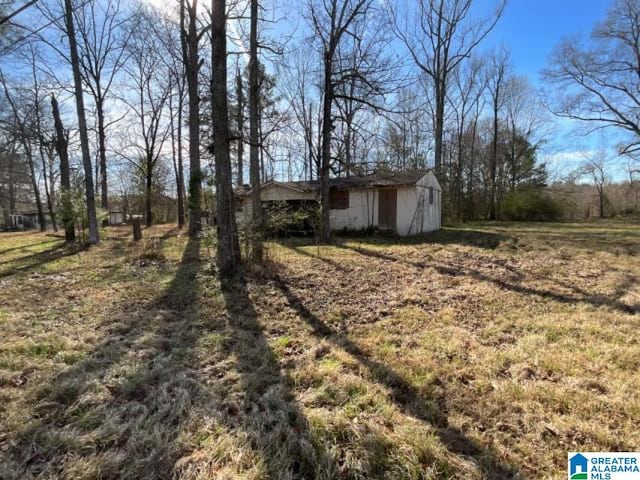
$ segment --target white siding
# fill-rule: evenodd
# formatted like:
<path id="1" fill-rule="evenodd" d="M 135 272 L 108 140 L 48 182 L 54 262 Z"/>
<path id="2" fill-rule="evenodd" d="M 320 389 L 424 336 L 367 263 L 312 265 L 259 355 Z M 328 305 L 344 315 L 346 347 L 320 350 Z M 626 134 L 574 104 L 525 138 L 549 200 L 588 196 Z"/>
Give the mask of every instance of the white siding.
<path id="1" fill-rule="evenodd" d="M 435 176 L 432 172 L 429 172 L 417 182 L 416 187 L 424 193 L 423 199 L 424 203 L 423 232 L 428 232 L 438 230 L 441 228 L 441 199 L 442 195 L 441 188 Z M 429 204 L 429 187 L 433 188 L 433 204 Z"/>
<path id="2" fill-rule="evenodd" d="M 398 235 L 406 236 L 438 230 L 441 226 L 441 188 L 433 173 L 429 172 L 411 186 L 397 187 L 397 194 L 396 231 Z M 379 200 L 378 189 L 368 188 L 349 189 L 349 209 L 334 209 L 330 211 L 331 230 L 361 230 L 378 226 L 378 218 Z M 263 188 L 261 194 L 261 201 L 309 200 L 320 200 L 315 192 L 308 192 L 300 191 L 275 184 L 270 184 Z M 250 218 L 251 204 L 250 197 L 244 197 L 242 203 L 243 211 L 237 216 L 245 221 Z M 429 188 L 433 188 L 433 205 L 429 201 Z"/>
<path id="3" fill-rule="evenodd" d="M 275 201 L 298 200 L 317 200 L 317 196 L 315 192 L 311 192 L 301 191 L 276 184 L 270 184 L 261 189 L 261 201 Z"/>
<path id="4" fill-rule="evenodd" d="M 396 230 L 399 235 L 404 236 L 411 235 L 433 231 L 440 229 L 441 213 L 441 189 L 433 173 L 429 172 L 418 181 L 414 186 L 400 187 L 397 190 L 397 211 Z M 429 187 L 433 188 L 433 205 L 429 201 Z"/>
<path id="5" fill-rule="evenodd" d="M 408 187 L 398 187 L 397 192 L 396 234 L 403 236 L 421 233 L 422 229 L 424 212 L 424 201 L 422 197 L 425 195 L 424 190 L 415 186 Z"/>
<path id="6" fill-rule="evenodd" d="M 377 191 L 370 189 L 351 189 L 349 192 L 349 209 L 338 209 L 330 210 L 330 226 L 332 230 L 361 230 L 378 225 L 378 198 Z"/>

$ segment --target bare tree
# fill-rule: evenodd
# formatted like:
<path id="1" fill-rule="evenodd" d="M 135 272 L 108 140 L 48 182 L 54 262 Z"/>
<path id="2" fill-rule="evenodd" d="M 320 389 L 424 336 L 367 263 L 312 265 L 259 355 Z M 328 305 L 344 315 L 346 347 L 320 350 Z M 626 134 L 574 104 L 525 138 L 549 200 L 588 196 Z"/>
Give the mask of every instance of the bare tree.
<path id="1" fill-rule="evenodd" d="M 480 57 L 472 57 L 470 61 L 462 64 L 454 71 L 451 105 L 456 121 L 457 156 L 451 188 L 449 190 L 450 204 L 454 216 L 459 218 L 463 216 L 463 192 L 464 188 L 463 175 L 465 164 L 467 158 L 472 172 L 475 153 L 475 131 L 477 127 L 478 115 L 481 99 L 487 85 L 485 71 L 483 67 L 484 59 Z M 467 134 L 471 123 L 471 135 Z M 470 136 L 470 142 L 464 142 Z"/>
<path id="2" fill-rule="evenodd" d="M 512 76 L 507 85 L 506 104 L 505 108 L 506 116 L 505 121 L 507 125 L 509 150 L 508 154 L 509 162 L 510 189 L 515 191 L 523 174 L 521 161 L 529 149 L 538 149 L 545 141 L 551 129 L 552 122 L 550 122 L 548 111 L 544 107 L 541 100 L 531 84 L 527 77 L 517 76 Z"/>
<path id="3" fill-rule="evenodd" d="M 606 201 L 606 197 L 604 188 L 609 179 L 607 168 L 611 160 L 606 148 L 602 147 L 592 152 L 581 152 L 581 155 L 584 159 L 584 163 L 577 174 L 587 176 L 591 180 L 597 192 L 599 212 L 599 217 L 603 219 L 606 215 L 605 207 Z"/>
<path id="4" fill-rule="evenodd" d="M 73 208 L 71 197 L 70 170 L 69 166 L 68 149 L 68 137 L 61 119 L 57 99 L 53 93 L 51 99 L 52 111 L 54 119 L 56 133 L 54 142 L 56 151 L 60 160 L 61 197 L 62 215 L 62 221 L 65 232 L 65 239 L 67 243 L 75 242 L 75 234 Z"/>
<path id="5" fill-rule="evenodd" d="M 509 52 L 503 47 L 494 52 L 490 59 L 491 63 L 490 71 L 487 88 L 490 98 L 493 126 L 493 136 L 491 149 L 490 166 L 490 205 L 489 218 L 494 221 L 497 217 L 497 186 L 498 148 L 500 129 L 499 121 L 500 114 L 506 103 L 506 85 L 509 80 L 510 70 L 510 65 Z"/>
<path id="6" fill-rule="evenodd" d="M 260 162 L 259 153 L 261 136 L 259 131 L 260 113 L 260 95 L 258 49 L 258 0 L 250 0 L 250 30 L 249 69 L 249 116 L 250 130 L 249 134 L 250 148 L 250 174 L 252 206 L 251 215 L 252 236 L 251 255 L 254 261 L 261 262 L 263 257 L 262 237 L 263 231 L 263 218 L 260 191 Z"/>
<path id="7" fill-rule="evenodd" d="M 46 108 L 43 92 L 45 86 L 42 82 L 38 64 L 41 60 L 40 53 L 32 41 L 25 49 L 24 58 L 30 70 L 31 80 L 28 90 L 30 96 L 29 101 L 32 105 L 33 115 L 32 141 L 36 144 L 40 156 L 42 179 L 47 207 L 54 231 L 58 231 L 55 210 L 55 179 L 52 166 L 53 150 L 51 124 L 47 122 L 48 116 L 45 112 Z"/>
<path id="8" fill-rule="evenodd" d="M 240 189 L 244 184 L 244 128 L 245 110 L 244 87 L 244 82 L 239 67 L 236 70 L 236 118 L 237 140 L 237 157 L 236 161 L 237 165 L 237 185 Z"/>
<path id="9" fill-rule="evenodd" d="M 335 100 L 335 78 L 336 56 L 342 40 L 358 17 L 366 15 L 372 5 L 372 0 L 309 0 L 308 7 L 315 36 L 320 42 L 323 57 L 322 104 L 322 124 L 320 172 L 322 219 L 321 238 L 323 242 L 328 242 L 330 238 L 329 182 L 331 162 L 331 151 L 332 131 L 334 127 L 332 111 Z"/>
<path id="10" fill-rule="evenodd" d="M 227 87 L 226 6 L 225 0 L 212 0 L 211 11 L 211 58 L 212 76 L 211 80 L 213 151 L 215 158 L 215 181 L 216 193 L 218 246 L 217 251 L 217 264 L 221 276 L 226 277 L 232 276 L 240 270 L 241 261 L 235 214 L 235 203 L 232 182 L 232 173 L 229 146 L 230 141 L 228 108 Z"/>
<path id="11" fill-rule="evenodd" d="M 64 13 L 66 32 L 68 38 L 70 54 L 70 60 L 73 72 L 74 94 L 75 99 L 84 171 L 85 194 L 86 198 L 88 224 L 89 230 L 89 236 L 88 240 L 90 244 L 96 244 L 100 242 L 98 227 L 95 200 L 94 187 L 92 175 L 92 163 L 89 148 L 89 143 L 84 102 L 82 79 L 78 49 L 75 32 L 72 0 L 64 0 Z"/>
<path id="12" fill-rule="evenodd" d="M 178 207 L 178 228 L 182 229 L 185 223 L 184 192 L 184 175 L 182 143 L 182 127 L 183 117 L 184 91 L 184 82 L 179 74 L 173 74 L 171 78 L 171 92 L 169 98 L 169 106 L 171 122 L 170 126 L 171 138 L 172 156 L 174 171 L 176 182 L 176 188 Z M 178 100 L 178 104 L 175 109 L 177 113 L 174 115 L 174 93 L 177 93 Z"/>
<path id="13" fill-rule="evenodd" d="M 188 105 L 189 153 L 190 176 L 189 181 L 189 233 L 191 237 L 196 236 L 201 230 L 201 188 L 202 176 L 200 156 L 200 99 L 198 89 L 198 79 L 202 61 L 199 56 L 199 41 L 206 32 L 205 28 L 198 32 L 197 17 L 197 0 L 180 0 L 180 23 L 181 41 L 187 86 Z"/>
<path id="14" fill-rule="evenodd" d="M 130 35 L 134 28 L 124 28 L 128 20 L 128 16 L 124 13 L 121 0 L 102 0 L 83 3 L 80 7 L 75 9 L 74 14 L 79 40 L 79 56 L 82 78 L 90 93 L 96 110 L 96 130 L 98 147 L 101 206 L 107 212 L 109 208 L 108 201 L 108 191 L 106 145 L 106 131 L 109 126 L 106 119 L 106 105 L 113 85 L 118 73 L 126 60 L 126 46 Z"/>
<path id="15" fill-rule="evenodd" d="M 171 90 L 170 72 L 161 58 L 166 54 L 153 26 L 157 19 L 152 11 L 143 9 L 138 12 L 139 18 L 135 25 L 136 31 L 132 34 L 127 46 L 129 58 L 123 69 L 131 83 L 132 90 L 130 95 L 121 98 L 128 106 L 136 122 L 128 127 L 128 151 L 124 157 L 133 164 L 144 178 L 145 186 L 145 218 L 147 227 L 153 225 L 152 192 L 155 170 L 160 159 L 163 147 L 170 134 L 170 124 L 165 117 Z"/>
<path id="16" fill-rule="evenodd" d="M 5 120 L 3 118 L 2 135 L 2 140 L 0 144 L 0 209 L 2 210 L 4 227 L 11 228 L 11 219 L 10 215 L 15 212 L 18 199 L 23 192 L 30 192 L 32 188 L 29 172 L 29 168 L 24 158 L 19 152 L 19 143 L 16 139 L 12 131 L 13 128 L 10 123 L 4 124 Z"/>
<path id="17" fill-rule="evenodd" d="M 15 94 L 11 92 L 8 86 L 7 81 L 4 75 L 0 74 L 0 81 L 3 87 L 5 96 L 11 109 L 13 116 L 12 121 L 13 133 L 22 147 L 24 154 L 27 159 L 29 168 L 29 176 L 36 204 L 39 225 L 41 231 L 46 231 L 46 223 L 36 171 L 32 140 L 34 121 L 34 106 L 22 99 L 16 98 Z"/>
<path id="18" fill-rule="evenodd" d="M 295 124 L 290 124 L 290 129 L 294 135 L 300 133 L 304 160 L 303 175 L 306 180 L 313 180 L 320 170 L 319 157 L 320 159 L 319 144 L 316 140 L 316 133 L 320 130 L 321 122 L 317 122 L 314 116 L 314 101 L 313 92 L 314 87 L 313 58 L 305 51 L 306 45 L 300 45 L 289 54 L 278 70 L 278 76 L 283 79 L 281 83 L 285 97 L 295 120 Z"/>
<path id="19" fill-rule="evenodd" d="M 392 28 L 398 37 L 404 44 L 418 69 L 430 79 L 434 93 L 434 114 L 433 123 L 435 150 L 435 167 L 436 175 L 440 176 L 443 159 L 443 144 L 445 113 L 450 76 L 457 66 L 466 59 L 495 26 L 502 15 L 506 4 L 506 0 L 499 1 L 492 15 L 485 19 L 472 21 L 468 18 L 473 4 L 472 0 L 410 0 L 393 7 L 391 2 L 387 2 L 392 22 Z"/>
<path id="20" fill-rule="evenodd" d="M 629 159 L 627 164 L 626 171 L 629 177 L 628 181 L 627 196 L 632 197 L 633 201 L 633 206 L 632 208 L 634 212 L 638 212 L 640 205 L 640 164 L 637 164 L 633 159 Z"/>
<path id="21" fill-rule="evenodd" d="M 348 33 L 338 47 L 334 78 L 334 95 L 336 99 L 337 112 L 334 118 L 340 122 L 340 130 L 336 170 L 339 175 L 363 174 L 366 170 L 366 165 L 356 158 L 357 142 L 365 137 L 370 129 L 372 117 L 389 113 L 395 109 L 386 107 L 386 96 L 398 90 L 397 85 L 403 83 L 404 77 L 401 72 L 402 64 L 388 56 L 388 50 L 392 36 L 385 33 L 386 21 L 383 11 L 372 6 L 366 13 L 355 18 L 349 28 Z"/>
<path id="22" fill-rule="evenodd" d="M 593 130 L 604 127 L 616 127 L 631 133 L 631 138 L 622 149 L 622 153 L 631 153 L 640 149 L 640 65 L 640 3 L 636 0 L 615 0 L 604 22 L 600 23 L 592 32 L 589 44 L 585 46 L 579 37 L 568 38 L 557 46 L 551 58 L 551 63 L 544 76 L 558 87 L 551 111 L 558 116 L 582 121 L 593 126 Z"/>
<path id="23" fill-rule="evenodd" d="M 185 224 L 185 196 L 183 154 L 183 117 L 186 94 L 186 69 L 183 57 L 182 45 L 183 45 L 182 33 L 179 23 L 176 28 L 175 20 L 169 16 L 163 16 L 162 21 L 155 25 L 155 31 L 167 54 L 161 57 L 169 73 L 170 91 L 168 105 L 170 117 L 170 134 L 172 161 L 176 184 L 178 219 L 178 228 L 182 229 Z"/>

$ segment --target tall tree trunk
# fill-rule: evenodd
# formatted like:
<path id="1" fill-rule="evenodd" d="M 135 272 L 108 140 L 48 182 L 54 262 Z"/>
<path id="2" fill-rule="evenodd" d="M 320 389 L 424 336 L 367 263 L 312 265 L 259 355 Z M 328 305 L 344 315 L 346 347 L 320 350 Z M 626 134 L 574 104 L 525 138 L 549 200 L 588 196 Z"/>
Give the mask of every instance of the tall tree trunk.
<path id="1" fill-rule="evenodd" d="M 314 158 L 313 131 L 313 104 L 311 103 L 309 107 L 308 121 L 307 144 L 309 151 L 308 153 L 309 157 L 309 181 L 313 181 L 314 177 L 315 163 Z"/>
<path id="2" fill-rule="evenodd" d="M 152 184 L 153 174 L 152 176 L 153 168 L 153 159 L 147 158 L 146 172 L 145 193 L 145 207 L 146 227 L 150 227 L 153 225 L 152 210 Z"/>
<path id="3" fill-rule="evenodd" d="M 90 155 L 85 112 L 78 52 L 73 21 L 73 13 L 72 0 L 64 0 L 65 12 L 65 21 L 67 33 L 69 40 L 70 56 L 74 82 L 74 91 L 79 128 L 82 155 L 83 161 L 87 213 L 89 232 L 89 244 L 95 244 L 100 242 L 97 221 L 94 188 L 92 173 L 92 163 Z"/>
<path id="4" fill-rule="evenodd" d="M 244 128 L 244 95 L 242 78 L 239 67 L 236 72 L 236 85 L 237 107 L 236 123 L 238 132 L 237 147 L 237 185 L 239 188 L 243 186 L 244 182 L 244 134 L 243 136 Z"/>
<path id="5" fill-rule="evenodd" d="M 11 226 L 11 215 L 14 211 L 14 200 L 15 193 L 14 180 L 14 176 L 13 172 L 14 168 L 14 158 L 13 152 L 9 152 L 7 156 L 7 167 L 6 171 L 7 175 L 7 196 L 0 195 L 0 201 L 2 202 L 3 218 L 4 228 L 8 230 Z"/>
<path id="6" fill-rule="evenodd" d="M 96 112 L 98 125 L 97 126 L 99 158 L 99 170 L 101 199 L 101 207 L 105 212 L 109 213 L 108 196 L 107 165 L 106 157 L 105 124 L 103 99 L 101 97 L 101 92 L 98 85 L 98 97 L 96 100 Z M 108 225 L 109 219 L 108 214 L 104 223 Z"/>
<path id="7" fill-rule="evenodd" d="M 2 195 L 0 199 L 3 215 L 3 227 L 6 231 L 10 228 L 11 222 L 11 212 L 13 211 L 10 207 L 10 203 L 9 198 Z M 9 191 L 11 188 L 11 184 L 9 184 L 8 187 Z"/>
<path id="8" fill-rule="evenodd" d="M 261 167 L 263 176 L 263 182 L 267 182 L 269 180 L 269 176 L 267 174 L 267 167 L 264 154 L 265 150 L 262 144 L 264 138 L 263 134 L 262 123 L 262 108 L 259 101 L 258 103 L 258 112 L 257 116 L 258 120 L 258 147 L 260 162 Z"/>
<path id="9" fill-rule="evenodd" d="M 44 212 L 42 204 L 41 198 L 36 175 L 33 154 L 30 146 L 27 148 L 25 148 L 29 167 L 31 184 L 32 186 L 36 203 L 37 213 L 40 231 L 46 231 L 46 220 L 44 216 Z M 29 141 L 25 140 L 25 144 Z"/>
<path id="10" fill-rule="evenodd" d="M 47 160 L 50 183 L 49 184 L 50 194 L 54 204 L 54 211 L 55 209 L 56 189 L 54 172 L 55 168 L 55 150 L 52 150 L 50 146 L 47 152 Z"/>
<path id="11" fill-rule="evenodd" d="M 56 220 L 55 212 L 53 202 L 53 198 L 49 188 L 50 184 L 48 174 L 48 172 L 44 150 L 42 143 L 43 139 L 40 139 L 39 146 L 39 153 L 41 158 L 41 162 L 43 171 L 43 178 L 44 182 L 45 194 L 47 204 L 47 208 L 49 213 L 54 231 L 57 232 L 58 230 Z"/>
<path id="12" fill-rule="evenodd" d="M 212 0 L 211 21 L 212 60 L 211 64 L 212 72 L 211 87 L 212 109 L 212 125 L 214 145 L 218 248 L 217 249 L 217 264 L 221 277 L 230 277 L 239 271 L 241 263 L 240 251 L 235 218 L 235 206 L 229 148 L 229 129 L 227 89 L 226 9 L 225 0 Z"/>
<path id="13" fill-rule="evenodd" d="M 200 126 L 199 107 L 200 101 L 198 92 L 199 55 L 198 44 L 197 19 L 196 12 L 197 0 L 193 0 L 189 7 L 188 27 L 185 27 L 185 13 L 187 0 L 180 0 L 180 9 L 181 41 L 186 72 L 189 112 L 188 116 L 189 136 L 189 164 L 190 168 L 189 189 L 189 235 L 194 238 L 201 230 L 201 190 L 202 174 L 200 162 Z"/>
<path id="14" fill-rule="evenodd" d="M 181 113 L 182 107 L 182 99 L 183 93 L 182 86 L 179 90 L 178 115 L 177 126 L 175 124 L 173 112 L 173 95 L 169 95 L 170 125 L 170 133 L 172 153 L 172 160 L 176 182 L 178 217 L 178 228 L 181 229 L 184 227 L 184 206 L 183 197 L 184 199 L 182 162 L 181 153 L 181 125 L 182 117 Z M 178 146 L 176 149 L 176 138 L 177 137 Z"/>
<path id="15" fill-rule="evenodd" d="M 185 222 L 185 206 L 184 201 L 185 197 L 184 174 L 182 143 L 182 128 L 183 106 L 183 94 L 181 90 L 178 108 L 177 140 L 178 147 L 177 152 L 178 171 L 177 180 L 178 208 L 178 223 L 179 229 L 184 228 Z"/>
<path id="16" fill-rule="evenodd" d="M 497 172 L 498 138 L 499 121 L 498 118 L 498 106 L 497 101 L 494 103 L 493 120 L 493 130 L 492 148 L 490 170 L 491 181 L 490 190 L 490 211 L 489 216 L 490 220 L 494 220 L 497 218 L 496 209 L 496 192 L 497 188 L 496 181 Z"/>
<path id="17" fill-rule="evenodd" d="M 251 224 L 253 236 L 252 235 L 251 255 L 254 262 L 261 262 L 263 258 L 262 236 L 263 232 L 263 218 L 260 187 L 260 162 L 259 153 L 260 145 L 259 122 L 259 102 L 260 98 L 258 72 L 259 66 L 257 52 L 258 0 L 251 0 L 250 9 L 250 48 L 249 71 L 249 110 L 250 132 L 250 174 L 252 210 Z"/>
<path id="18" fill-rule="evenodd" d="M 474 171 L 475 149 L 476 151 L 476 136 L 477 130 L 478 116 L 476 115 L 473 122 L 472 133 L 469 162 L 469 174 L 467 192 L 467 211 L 466 213 L 467 219 L 474 219 L 475 213 L 473 198 L 473 178 L 475 173 Z"/>
<path id="19" fill-rule="evenodd" d="M 458 146 L 455 185 L 456 198 L 455 207 L 455 215 L 458 220 L 462 219 L 463 189 L 462 173 L 464 160 L 463 138 L 464 116 L 461 117 L 461 127 L 458 134 Z"/>
<path id="20" fill-rule="evenodd" d="M 16 211 L 16 182 L 10 181 L 9 186 L 9 193 L 8 200 L 9 210 L 8 215 Z M 15 161 L 15 150 L 13 147 L 10 155 L 9 178 L 13 180 L 13 176 Z"/>
<path id="21" fill-rule="evenodd" d="M 348 177 L 351 175 L 352 165 L 352 148 L 353 116 L 354 116 L 352 112 L 349 112 L 346 117 L 346 127 L 345 150 L 345 166 L 344 170 L 346 174 L 345 176 Z"/>
<path id="22" fill-rule="evenodd" d="M 446 98 L 446 88 L 442 80 L 437 80 L 435 90 L 435 110 L 436 108 L 434 123 L 434 141 L 435 145 L 434 150 L 434 165 L 435 175 L 444 188 L 445 179 L 442 175 L 443 151 L 444 119 L 444 114 Z"/>
<path id="23" fill-rule="evenodd" d="M 34 73 L 35 87 L 35 103 L 36 127 L 38 138 L 38 148 L 41 161 L 44 185 L 46 201 L 53 228 L 56 233 L 58 231 L 57 226 L 52 198 L 53 198 L 49 188 L 49 178 L 46 158 L 44 150 L 45 139 L 42 131 L 42 127 L 40 106 L 39 87 L 37 82 L 37 78 Z M 45 220 L 44 229 L 46 229 L 46 222 Z M 41 225 L 41 231 L 43 229 L 43 225 Z"/>
<path id="24" fill-rule="evenodd" d="M 330 221 L 329 198 L 329 178 L 331 159 L 332 108 L 333 100 L 332 63 L 332 46 L 330 46 L 324 54 L 324 73 L 323 96 L 322 129 L 322 148 L 320 177 L 321 203 L 322 216 L 321 221 L 321 241 L 327 244 L 330 240 Z"/>
<path id="25" fill-rule="evenodd" d="M 23 147 L 27 158 L 30 174 L 30 178 L 36 202 L 39 226 L 41 231 L 45 231 L 46 227 L 42 205 L 38 184 L 36 176 L 32 148 L 29 140 L 24 121 L 19 115 L 17 107 L 10 94 L 5 78 L 0 73 L 0 81 L 4 89 L 6 98 L 12 109 L 19 131 L 19 136 L 18 140 Z"/>
<path id="26" fill-rule="evenodd" d="M 75 235 L 73 205 L 71 199 L 70 174 L 68 152 L 68 142 L 60 116 L 57 100 L 52 93 L 51 100 L 52 108 L 56 133 L 55 147 L 60 160 L 61 201 L 62 205 L 62 220 L 65 233 L 65 239 L 67 243 L 75 242 Z"/>

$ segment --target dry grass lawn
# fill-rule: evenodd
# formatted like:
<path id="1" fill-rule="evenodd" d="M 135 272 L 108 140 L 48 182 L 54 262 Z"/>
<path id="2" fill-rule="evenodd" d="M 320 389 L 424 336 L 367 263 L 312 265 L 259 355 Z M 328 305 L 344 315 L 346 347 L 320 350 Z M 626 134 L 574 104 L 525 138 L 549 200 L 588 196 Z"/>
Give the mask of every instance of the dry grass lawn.
<path id="1" fill-rule="evenodd" d="M 448 479 L 564 478 L 567 451 L 639 450 L 640 446 L 640 226 L 636 223 L 602 222 L 587 224 L 478 224 L 444 230 L 431 237 L 401 241 L 377 237 L 338 239 L 336 245 L 319 249 L 296 240 L 270 244 L 268 268 L 221 287 L 211 266 L 212 249 L 203 241 L 191 241 L 171 227 L 153 227 L 139 245 L 131 242 L 128 229 L 108 229 L 106 242 L 87 251 L 66 248 L 59 237 L 37 233 L 0 233 L 0 479 L 68 479 Z"/>

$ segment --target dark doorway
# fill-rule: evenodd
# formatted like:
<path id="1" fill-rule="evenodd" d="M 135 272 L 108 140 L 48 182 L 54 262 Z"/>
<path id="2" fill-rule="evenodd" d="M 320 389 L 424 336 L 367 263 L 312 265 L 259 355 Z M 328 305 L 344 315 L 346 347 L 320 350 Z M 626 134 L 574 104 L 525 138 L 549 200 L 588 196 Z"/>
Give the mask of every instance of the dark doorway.
<path id="1" fill-rule="evenodd" d="M 397 196 L 397 190 L 393 189 L 379 190 L 379 216 L 378 223 L 380 228 L 388 228 L 394 230 L 396 229 Z"/>

